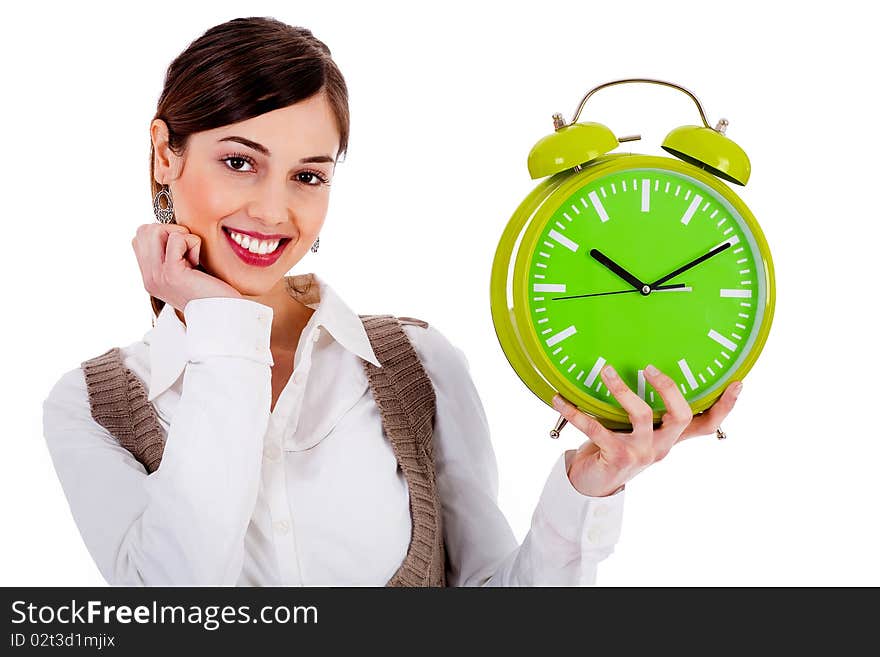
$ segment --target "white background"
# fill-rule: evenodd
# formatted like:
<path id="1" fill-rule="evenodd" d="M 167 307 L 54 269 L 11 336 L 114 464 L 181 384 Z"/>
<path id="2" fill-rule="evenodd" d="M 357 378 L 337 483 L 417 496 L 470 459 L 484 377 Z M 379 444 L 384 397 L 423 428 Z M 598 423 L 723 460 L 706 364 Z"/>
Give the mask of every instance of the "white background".
<path id="1" fill-rule="evenodd" d="M 86 358 L 140 338 L 150 327 L 150 309 L 130 243 L 138 224 L 154 221 L 148 184 L 148 129 L 168 63 L 207 28 L 237 16 L 268 15 L 309 28 L 329 46 L 349 85 L 352 119 L 349 157 L 338 168 L 319 254 L 309 254 L 292 272 L 317 271 L 359 312 L 409 315 L 428 319 L 465 351 L 489 419 L 500 472 L 500 505 L 521 540 L 544 482 L 559 451 L 580 445 L 584 435 L 568 425 L 557 443 L 546 436 L 557 416 L 524 387 L 505 359 L 493 330 L 487 289 L 496 240 L 516 206 L 534 185 L 526 172 L 526 153 L 551 128 L 553 111 L 570 118 L 587 89 L 614 78 L 649 77 L 674 81 L 697 93 L 713 126 L 722 115 L 731 122 L 727 132 L 751 156 L 752 178 L 738 193 L 757 216 L 772 249 L 778 282 L 777 312 L 768 342 L 725 426 L 729 440 L 691 439 L 627 485 L 623 532 L 615 553 L 599 566 L 600 585 L 880 585 L 877 468 L 880 451 L 875 383 L 877 365 L 878 145 L 875 95 L 878 36 L 858 3 L 723 3 L 703 2 L 444 3 L 234 2 L 128 4 L 124 10 L 85 3 L 31 4 L 5 9 L 2 23 L 3 121 L 3 419 L 1 585 L 97 585 L 104 584 L 77 532 L 42 438 L 40 405 L 57 377 Z M 663 154 L 658 145 L 672 127 L 700 122 L 696 108 L 684 94 L 657 85 L 629 85 L 599 91 L 580 118 L 608 124 L 618 135 L 641 133 L 644 139 L 620 149 Z"/>

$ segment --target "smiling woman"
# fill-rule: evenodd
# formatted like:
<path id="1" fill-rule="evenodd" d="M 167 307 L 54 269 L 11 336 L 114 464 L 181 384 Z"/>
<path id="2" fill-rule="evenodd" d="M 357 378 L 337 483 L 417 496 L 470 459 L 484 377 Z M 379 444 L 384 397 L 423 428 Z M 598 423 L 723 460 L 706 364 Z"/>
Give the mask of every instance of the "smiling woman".
<path id="1" fill-rule="evenodd" d="M 280 269 L 289 270 L 315 241 L 328 209 L 329 187 L 335 167 L 347 151 L 349 135 L 349 110 L 346 84 L 327 47 L 306 28 L 291 26 L 271 18 L 238 18 L 213 27 L 194 41 L 169 65 L 150 131 L 150 184 L 153 197 L 167 185 L 177 222 L 201 239 L 200 267 L 235 286 L 245 296 L 261 297 L 280 279 Z M 151 304 L 157 317 L 165 302 L 151 295 Z M 254 44 L 259 43 L 259 56 L 254 56 Z"/>
<path id="2" fill-rule="evenodd" d="M 671 378 L 645 368 L 669 409 L 662 430 L 652 432 L 650 410 L 607 366 L 602 380 L 637 422 L 634 434 L 605 434 L 570 406 L 558 407 L 565 419 L 595 440 L 559 454 L 538 500 L 527 535 L 519 544 L 498 504 L 498 472 L 486 416 L 465 355 L 434 326 L 413 317 L 356 314 L 325 280 L 312 273 L 288 275 L 317 237 L 326 216 L 334 168 L 348 147 L 347 89 L 327 47 L 306 30 L 268 18 L 239 18 L 210 29 L 171 63 L 151 128 L 150 176 L 157 222 L 139 226 L 132 244 L 156 315 L 153 330 L 123 348 L 112 348 L 62 375 L 43 403 L 44 435 L 79 531 L 106 581 L 115 584 L 159 585 L 520 586 L 593 584 L 598 563 L 611 553 L 620 533 L 625 482 L 671 449 L 692 420 L 687 404 Z M 732 407 L 736 392 L 726 393 L 709 419 L 718 422 Z M 369 259 L 360 274 L 370 277 Z"/>

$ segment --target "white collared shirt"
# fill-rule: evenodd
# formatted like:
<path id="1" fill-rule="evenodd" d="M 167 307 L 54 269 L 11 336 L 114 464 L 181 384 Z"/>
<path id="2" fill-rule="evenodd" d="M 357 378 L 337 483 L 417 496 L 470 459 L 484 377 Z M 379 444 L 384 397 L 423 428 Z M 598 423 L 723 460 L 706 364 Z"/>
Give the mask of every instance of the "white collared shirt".
<path id="1" fill-rule="evenodd" d="M 315 310 L 302 332 L 295 354 L 295 369 L 272 410 L 270 334 L 274 308 L 250 300 L 224 297 L 194 299 L 184 307 L 185 326 L 168 303 L 143 338 L 121 349 L 124 364 L 144 382 L 167 440 L 160 466 L 152 475 L 91 416 L 83 372 L 79 367 L 62 374 L 43 403 L 44 434 L 56 471 L 85 544 L 107 582 L 122 585 L 227 585 L 384 586 L 404 559 L 412 532 L 407 484 L 384 432 L 361 358 L 380 366 L 358 315 L 317 274 L 301 274 L 296 281 L 312 277 L 315 293 L 301 301 Z M 519 544 L 498 505 L 498 475 L 487 420 L 464 354 L 431 324 L 403 326 L 435 388 L 436 412 L 433 437 L 437 488 L 440 498 L 450 586 L 575 586 L 595 583 L 596 565 L 611 553 L 620 533 L 624 491 L 600 499 L 580 494 L 569 482 L 562 453 L 548 476 L 524 540 Z"/>

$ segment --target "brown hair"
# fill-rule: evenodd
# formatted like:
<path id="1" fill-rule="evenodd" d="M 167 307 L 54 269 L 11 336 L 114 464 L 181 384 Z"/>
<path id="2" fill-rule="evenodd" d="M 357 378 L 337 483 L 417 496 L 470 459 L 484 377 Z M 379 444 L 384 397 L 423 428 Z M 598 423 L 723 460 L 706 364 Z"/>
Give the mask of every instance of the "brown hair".
<path id="1" fill-rule="evenodd" d="M 270 17 L 250 17 L 233 19 L 210 28 L 172 61 L 168 68 L 154 119 L 162 119 L 168 126 L 170 149 L 179 156 L 184 154 L 190 134 L 242 121 L 304 100 L 324 91 L 336 117 L 340 140 L 337 163 L 347 150 L 349 133 L 348 91 L 343 76 L 333 61 L 329 48 L 306 28 L 292 26 Z M 151 199 L 162 187 L 154 178 L 154 147 L 150 141 L 150 173 Z M 165 302 L 150 295 L 151 305 L 157 317 Z"/>

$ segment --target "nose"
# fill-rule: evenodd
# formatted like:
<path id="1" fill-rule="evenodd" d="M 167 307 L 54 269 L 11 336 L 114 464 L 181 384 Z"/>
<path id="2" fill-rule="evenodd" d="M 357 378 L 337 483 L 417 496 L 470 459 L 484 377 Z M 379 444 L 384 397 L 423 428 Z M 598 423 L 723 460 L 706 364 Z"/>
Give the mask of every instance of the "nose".
<path id="1" fill-rule="evenodd" d="M 273 230 L 289 223 L 291 214 L 289 206 L 288 188 L 285 180 L 271 179 L 263 179 L 262 184 L 255 187 L 254 196 L 249 205 L 249 215 L 261 221 L 266 227 L 266 232 L 273 232 Z M 286 232 L 281 229 L 277 232 Z"/>

